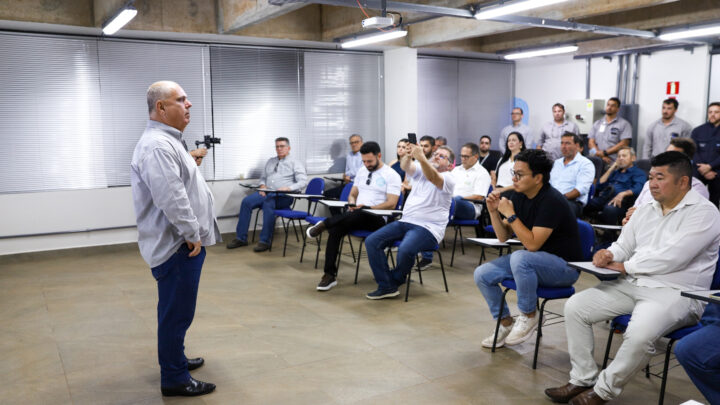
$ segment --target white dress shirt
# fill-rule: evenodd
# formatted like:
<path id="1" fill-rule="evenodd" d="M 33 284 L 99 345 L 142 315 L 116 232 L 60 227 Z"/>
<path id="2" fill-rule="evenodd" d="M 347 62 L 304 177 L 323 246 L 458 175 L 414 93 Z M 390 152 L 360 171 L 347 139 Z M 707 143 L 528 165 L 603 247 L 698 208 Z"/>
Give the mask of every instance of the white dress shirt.
<path id="1" fill-rule="evenodd" d="M 464 197 L 472 195 L 480 195 L 486 197 L 491 183 L 490 173 L 477 161 L 476 164 L 466 170 L 463 165 L 456 166 L 451 172 L 455 179 L 455 186 L 453 195 Z M 483 206 L 479 204 L 475 204 L 476 217 L 480 215 Z"/>
<path id="2" fill-rule="evenodd" d="M 440 242 L 445 233 L 445 229 L 449 220 L 449 212 L 451 205 L 452 197 L 455 184 L 454 176 L 449 172 L 439 173 L 443 178 L 443 189 L 439 189 L 424 176 L 420 163 L 416 161 L 412 163 L 416 169 L 412 175 L 407 174 L 413 181 L 413 188 L 404 206 L 401 222 L 405 222 L 420 226 L 430 231 L 435 237 L 437 242 Z"/>
<path id="3" fill-rule="evenodd" d="M 640 206 L 622 230 L 619 239 L 610 246 L 614 261 L 623 262 L 629 281 L 637 286 L 650 287 L 667 287 L 683 290 L 705 290 L 709 289 L 715 271 L 720 243 L 720 214 L 714 205 L 691 189 L 679 203 L 663 217 L 662 208 L 657 201 Z"/>

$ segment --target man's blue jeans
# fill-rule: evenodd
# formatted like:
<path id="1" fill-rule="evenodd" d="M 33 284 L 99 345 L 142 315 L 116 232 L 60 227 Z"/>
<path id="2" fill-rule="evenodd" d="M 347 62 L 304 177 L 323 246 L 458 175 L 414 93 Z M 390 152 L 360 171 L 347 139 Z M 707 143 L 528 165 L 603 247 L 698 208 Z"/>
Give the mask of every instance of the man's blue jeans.
<path id="1" fill-rule="evenodd" d="M 720 339 L 720 304 L 710 303 L 706 308 L 701 322 L 705 325 L 699 330 L 679 340 L 674 349 L 678 360 L 692 381 L 711 404 L 720 404 L 720 347 L 718 343 Z"/>
<path id="2" fill-rule="evenodd" d="M 259 194 L 259 191 L 245 197 L 242 202 L 236 229 L 236 239 L 247 242 L 247 236 L 253 209 L 261 208 L 263 212 L 263 219 L 262 228 L 260 236 L 260 242 L 270 244 L 272 239 L 275 223 L 275 210 L 289 208 L 292 203 L 293 199 L 285 196 L 273 193 L 269 193 L 264 197 Z"/>
<path id="3" fill-rule="evenodd" d="M 369 262 L 379 289 L 383 291 L 396 291 L 398 286 L 404 283 L 406 277 L 415 263 L 418 252 L 434 250 L 437 245 L 437 241 L 431 232 L 421 226 L 399 221 L 395 221 L 381 228 L 370 235 L 365 241 L 366 248 Z M 390 246 L 397 240 L 402 240 L 397 253 L 395 269 L 391 270 L 388 265 L 387 259 L 384 249 Z"/>
<path id="4" fill-rule="evenodd" d="M 202 266 L 206 255 L 204 246 L 198 255 L 194 257 L 188 257 L 190 251 L 184 242 L 175 254 L 164 263 L 151 269 L 158 286 L 158 358 L 161 370 L 161 386 L 168 387 L 185 383 L 191 378 L 187 368 L 187 360 L 184 353 L 184 338 L 187 330 L 193 321 L 196 303 L 199 282 Z"/>
<path id="5" fill-rule="evenodd" d="M 538 286 L 551 287 L 565 287 L 573 285 L 579 277 L 579 272 L 569 267 L 565 260 L 553 254 L 545 252 L 532 252 L 525 250 L 518 250 L 509 255 L 502 256 L 475 269 L 474 276 L 475 282 L 482 293 L 494 318 L 497 319 L 498 311 L 502 298 L 502 290 L 498 283 L 506 279 L 513 279 L 517 286 L 518 307 L 521 312 L 527 314 L 534 312 L 537 306 L 537 296 L 536 291 Z M 503 307 L 501 318 L 510 317 L 510 312 L 506 303 L 502 302 Z"/>
<path id="6" fill-rule="evenodd" d="M 475 204 L 468 201 L 463 200 L 461 196 L 456 196 L 452 198 L 455 200 L 455 208 L 454 219 L 461 220 L 472 220 L 476 219 Z"/>

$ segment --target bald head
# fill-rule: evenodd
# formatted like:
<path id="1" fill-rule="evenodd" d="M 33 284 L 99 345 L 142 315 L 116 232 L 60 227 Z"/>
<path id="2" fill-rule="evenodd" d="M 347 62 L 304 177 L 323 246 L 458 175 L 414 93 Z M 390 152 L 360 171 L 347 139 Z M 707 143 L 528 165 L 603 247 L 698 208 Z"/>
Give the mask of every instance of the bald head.
<path id="1" fill-rule="evenodd" d="M 158 101 L 166 99 L 170 97 L 173 89 L 180 87 L 176 82 L 170 81 L 159 81 L 150 85 L 147 91 L 147 97 L 148 111 L 150 115 L 155 109 Z"/>
<path id="2" fill-rule="evenodd" d="M 148 89 L 147 94 L 147 100 L 150 119 L 166 124 L 179 130 L 183 131 L 190 121 L 190 114 L 189 110 L 192 105 L 183 89 L 177 83 L 170 81 L 160 81 L 152 84 Z"/>

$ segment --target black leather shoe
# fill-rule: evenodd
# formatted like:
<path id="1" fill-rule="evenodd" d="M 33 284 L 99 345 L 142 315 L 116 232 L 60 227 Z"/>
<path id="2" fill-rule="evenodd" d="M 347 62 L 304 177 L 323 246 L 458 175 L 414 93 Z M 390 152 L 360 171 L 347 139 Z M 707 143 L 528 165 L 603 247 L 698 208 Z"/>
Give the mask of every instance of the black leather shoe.
<path id="1" fill-rule="evenodd" d="M 204 365 L 204 359 L 201 357 L 197 357 L 199 358 L 187 359 L 188 368 L 188 372 L 196 369 L 199 368 Z"/>
<path id="2" fill-rule="evenodd" d="M 210 393 L 216 388 L 215 384 L 200 381 L 191 377 L 187 383 L 169 387 L 161 387 L 162 396 L 198 396 Z"/>
<path id="3" fill-rule="evenodd" d="M 262 252 L 266 251 L 270 249 L 270 245 L 262 242 L 259 242 L 253 249 L 254 252 Z"/>

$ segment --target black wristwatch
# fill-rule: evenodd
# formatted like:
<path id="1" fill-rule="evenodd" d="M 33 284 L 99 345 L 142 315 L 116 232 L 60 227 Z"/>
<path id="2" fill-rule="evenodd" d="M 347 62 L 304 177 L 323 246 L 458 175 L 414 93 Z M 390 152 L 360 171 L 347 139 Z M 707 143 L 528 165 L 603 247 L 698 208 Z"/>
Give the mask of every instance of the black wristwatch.
<path id="1" fill-rule="evenodd" d="M 507 222 L 510 224 L 516 220 L 517 218 L 518 217 L 515 214 L 511 215 L 511 216 L 507 218 Z"/>

